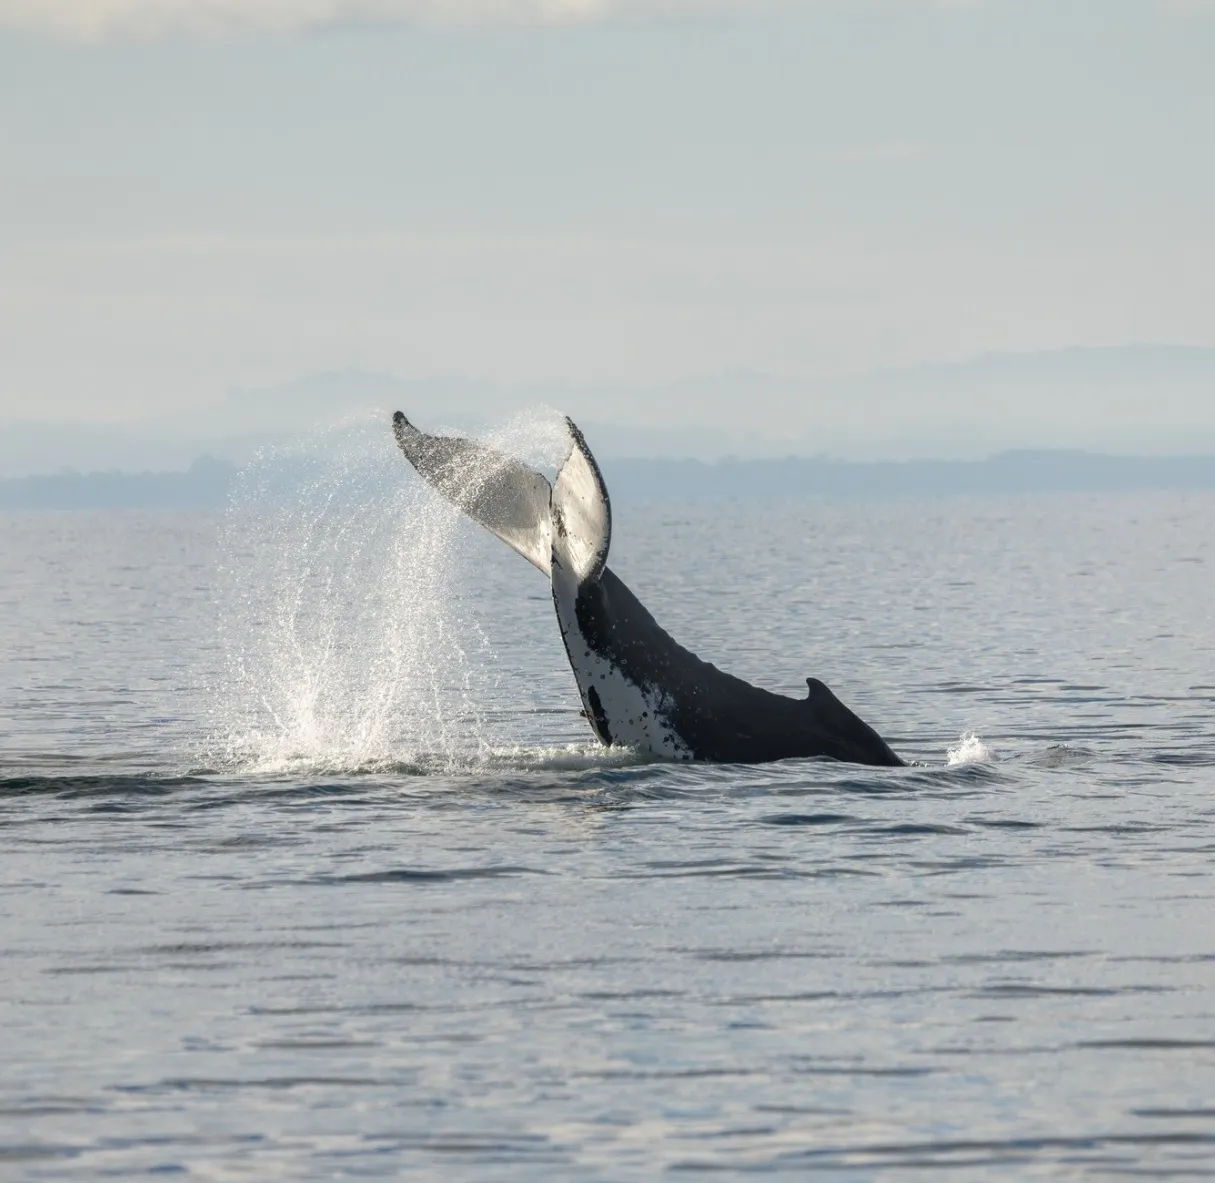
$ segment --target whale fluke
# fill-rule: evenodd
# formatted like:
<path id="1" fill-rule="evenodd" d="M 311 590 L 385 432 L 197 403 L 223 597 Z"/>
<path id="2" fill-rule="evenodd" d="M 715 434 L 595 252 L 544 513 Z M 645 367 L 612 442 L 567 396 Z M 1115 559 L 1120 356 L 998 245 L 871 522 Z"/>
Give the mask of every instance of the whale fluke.
<path id="1" fill-rule="evenodd" d="M 547 575 L 551 558 L 551 487 L 545 477 L 522 463 L 479 442 L 463 437 L 429 435 L 420 431 L 398 410 L 393 417 L 394 437 L 405 456 L 425 480 L 452 503 Z"/>
<path id="2" fill-rule="evenodd" d="M 583 435 L 567 416 L 565 422 L 571 438 L 571 449 L 557 475 L 552 496 L 553 540 L 553 561 L 557 562 L 579 582 L 598 580 L 605 568 L 611 537 L 611 515 L 610 500 L 598 466 L 586 445 Z"/>

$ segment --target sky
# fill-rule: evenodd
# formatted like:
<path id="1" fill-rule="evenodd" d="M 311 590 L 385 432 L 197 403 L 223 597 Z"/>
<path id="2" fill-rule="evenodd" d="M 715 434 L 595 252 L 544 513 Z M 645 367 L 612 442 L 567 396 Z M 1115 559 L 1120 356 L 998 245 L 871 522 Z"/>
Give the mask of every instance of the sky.
<path id="1" fill-rule="evenodd" d="M 1021 353 L 1148 346 L 1215 347 L 1215 3 L 1156 0 L 770 0 L 0 0 L 0 419 L 113 423 L 204 410 L 238 391 L 279 388 L 320 373 L 363 372 L 413 381 L 452 375 L 518 391 L 567 383 L 596 389 L 601 420 L 639 415 L 637 395 L 615 403 L 611 390 L 665 390 L 667 420 L 696 427 L 751 413 L 743 384 L 696 381 L 736 373 L 827 383 Z M 1215 388 L 1187 395 L 1190 418 L 1215 430 Z M 791 394 L 790 414 L 804 430 L 808 413 Z"/>

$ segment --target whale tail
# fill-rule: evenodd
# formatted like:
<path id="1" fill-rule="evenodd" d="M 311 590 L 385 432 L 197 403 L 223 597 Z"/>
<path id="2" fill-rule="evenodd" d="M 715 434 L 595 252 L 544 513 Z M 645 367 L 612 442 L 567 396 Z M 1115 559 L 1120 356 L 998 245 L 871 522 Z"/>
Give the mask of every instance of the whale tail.
<path id="1" fill-rule="evenodd" d="M 553 528 L 552 547 L 553 562 L 572 574 L 578 585 L 599 580 L 605 567 L 611 539 L 611 513 L 610 500 L 599 468 L 576 425 L 567 417 L 565 421 L 571 437 L 571 449 L 557 476 L 551 499 Z"/>
<path id="2" fill-rule="evenodd" d="M 515 459 L 471 439 L 423 434 L 397 411 L 393 425 L 398 444 L 421 476 L 449 501 L 549 575 L 557 621 L 589 722 L 602 743 L 631 746 L 665 759 L 697 759 L 752 763 L 816 755 L 881 766 L 902 763 L 882 739 L 817 679 L 809 678 L 805 700 L 774 694 L 725 673 L 675 642 L 607 565 L 613 517 L 603 477 L 578 428 L 566 418 L 570 447 L 553 483 Z"/>
<path id="3" fill-rule="evenodd" d="M 565 418 L 572 445 L 553 485 L 540 473 L 509 456 L 470 438 L 427 434 L 417 429 L 399 410 L 393 416 L 394 435 L 401 450 L 420 475 L 446 499 L 549 576 L 554 558 L 580 582 L 599 578 L 606 563 L 611 531 L 610 503 L 600 471 L 578 427 Z"/>

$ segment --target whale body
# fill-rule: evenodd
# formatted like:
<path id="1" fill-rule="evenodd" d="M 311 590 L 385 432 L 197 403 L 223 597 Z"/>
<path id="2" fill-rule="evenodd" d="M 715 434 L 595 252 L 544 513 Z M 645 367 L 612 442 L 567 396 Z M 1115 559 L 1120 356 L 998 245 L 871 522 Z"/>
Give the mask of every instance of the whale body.
<path id="1" fill-rule="evenodd" d="M 756 763 L 799 757 L 826 757 L 854 763 L 891 766 L 903 763 L 882 738 L 817 679 L 807 677 L 808 697 L 798 700 L 756 687 L 705 662 L 671 638 L 631 591 L 606 565 L 611 536 L 611 505 L 601 473 L 579 429 L 567 418 L 570 450 L 552 485 L 541 473 L 473 439 L 421 433 L 399 410 L 392 421 L 398 445 L 420 475 L 458 508 L 501 539 L 549 577 L 559 628 L 590 726 L 602 744 L 627 746 L 661 759 Z"/>

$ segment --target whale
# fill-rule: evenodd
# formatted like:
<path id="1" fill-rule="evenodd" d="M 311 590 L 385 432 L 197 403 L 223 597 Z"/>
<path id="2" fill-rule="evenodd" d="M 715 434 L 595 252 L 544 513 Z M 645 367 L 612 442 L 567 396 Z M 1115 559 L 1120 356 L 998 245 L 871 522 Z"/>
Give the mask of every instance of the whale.
<path id="1" fill-rule="evenodd" d="M 796 758 L 823 758 L 864 765 L 896 766 L 904 763 L 876 731 L 839 700 L 821 680 L 808 676 L 806 698 L 793 698 L 755 686 L 720 669 L 678 644 L 607 564 L 612 528 L 611 502 L 600 469 L 576 424 L 564 417 L 570 447 L 553 481 L 516 459 L 474 438 L 422 432 L 398 410 L 392 418 L 397 445 L 421 478 L 459 510 L 500 539 L 548 577 L 558 627 L 590 728 L 601 745 L 625 747 L 661 760 L 753 764 Z"/>

